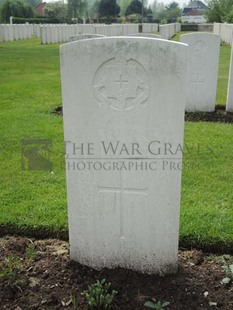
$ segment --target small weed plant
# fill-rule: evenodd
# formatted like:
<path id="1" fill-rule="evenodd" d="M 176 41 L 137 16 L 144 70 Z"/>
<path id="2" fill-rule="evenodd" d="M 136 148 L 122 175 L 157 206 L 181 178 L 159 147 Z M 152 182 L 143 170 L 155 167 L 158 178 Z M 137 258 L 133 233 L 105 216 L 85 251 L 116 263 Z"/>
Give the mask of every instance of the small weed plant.
<path id="1" fill-rule="evenodd" d="M 31 244 L 26 248 L 25 257 L 28 264 L 31 264 L 34 260 L 36 256 L 36 251 L 35 246 L 33 243 Z"/>
<path id="2" fill-rule="evenodd" d="M 88 290 L 84 291 L 82 294 L 85 298 L 86 299 L 89 306 L 93 309 L 106 310 L 111 309 L 111 306 L 114 298 L 117 294 L 118 293 L 116 290 L 112 290 L 111 287 L 111 282 L 107 283 L 105 278 L 100 281 L 98 279 L 95 283 L 88 286 Z"/>
<path id="3" fill-rule="evenodd" d="M 21 278 L 20 273 L 22 269 L 22 263 L 18 257 L 11 256 L 7 256 L 9 257 L 6 257 L 2 264 L 0 272 L 0 279 L 1 281 L 5 281 L 6 285 L 12 288 L 19 288 L 20 284 L 24 283 L 23 282 L 23 279 Z"/>
<path id="4" fill-rule="evenodd" d="M 227 266 L 223 266 L 223 268 L 226 274 L 226 277 L 223 279 L 222 279 L 221 283 L 224 285 L 230 285 L 233 281 L 233 265 L 225 265 Z"/>
<path id="5" fill-rule="evenodd" d="M 78 309 L 77 306 L 77 298 L 74 296 L 71 297 L 71 298 L 73 309 L 74 310 Z"/>
<path id="6" fill-rule="evenodd" d="M 164 310 L 169 304 L 170 306 L 170 302 L 165 302 L 167 301 L 163 302 L 159 301 L 156 302 L 148 301 L 143 305 L 146 307 L 152 309 L 160 310 Z"/>

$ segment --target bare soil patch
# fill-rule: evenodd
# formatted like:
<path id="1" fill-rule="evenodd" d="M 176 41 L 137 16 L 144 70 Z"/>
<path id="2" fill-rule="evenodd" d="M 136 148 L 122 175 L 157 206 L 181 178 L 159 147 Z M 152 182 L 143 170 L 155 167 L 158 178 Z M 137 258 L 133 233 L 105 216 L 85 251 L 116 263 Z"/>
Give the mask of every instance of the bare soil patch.
<path id="1" fill-rule="evenodd" d="M 225 276 L 222 266 L 233 262 L 233 256 L 227 255 L 205 255 L 200 251 L 194 249 L 190 251 L 180 251 L 179 256 L 179 270 L 177 274 L 163 277 L 152 275 L 147 275 L 132 271 L 119 268 L 112 270 L 106 269 L 99 271 L 86 267 L 74 262 L 70 261 L 67 242 L 55 239 L 38 240 L 21 237 L 8 236 L 0 239 L 0 268 L 1 272 L 6 269 L 5 259 L 19 260 L 20 266 L 17 274 L 18 280 L 17 285 L 10 286 L 7 278 L 0 278 L 0 309 L 15 310 L 33 309 L 37 310 L 50 309 L 88 309 L 87 303 L 81 293 L 91 284 L 104 278 L 112 283 L 112 288 L 118 291 L 118 295 L 115 297 L 112 309 L 128 310 L 129 309 L 148 309 L 143 306 L 146 301 L 151 300 L 169 301 L 170 305 L 165 309 L 172 310 L 197 310 L 216 309 L 233 310 L 233 287 L 221 285 L 221 281 Z"/>
<path id="2" fill-rule="evenodd" d="M 190 112 L 185 113 L 185 121 L 196 122 L 202 121 L 203 122 L 209 122 L 228 123 L 233 123 L 233 113 L 225 111 L 225 107 L 223 106 L 217 106 L 215 111 L 213 112 Z M 61 115 L 62 117 L 63 113 L 62 106 L 58 106 L 60 107 L 57 107 L 51 112 L 57 115 Z"/>
<path id="3" fill-rule="evenodd" d="M 197 122 L 201 121 L 204 122 L 208 122 L 227 123 L 233 123 L 233 113 L 224 111 L 221 106 L 221 108 L 217 108 L 214 112 L 204 112 L 186 113 L 185 116 L 185 121 Z"/>

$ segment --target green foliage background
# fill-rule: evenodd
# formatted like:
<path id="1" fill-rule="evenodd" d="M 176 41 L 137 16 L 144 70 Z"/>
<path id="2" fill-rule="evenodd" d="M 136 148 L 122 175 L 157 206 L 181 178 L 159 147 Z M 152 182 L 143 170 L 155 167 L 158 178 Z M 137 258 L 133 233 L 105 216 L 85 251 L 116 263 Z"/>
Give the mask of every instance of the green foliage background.
<path id="1" fill-rule="evenodd" d="M 206 15 L 208 22 L 219 22 L 219 23 L 223 22 L 227 22 L 232 23 L 233 21 L 233 0 L 211 0 L 209 1 L 208 2 L 208 9 L 207 7 Z"/>
<path id="2" fill-rule="evenodd" d="M 1 21 L 9 24 L 10 16 L 21 17 L 27 17 L 29 18 L 34 16 L 34 9 L 31 4 L 30 4 L 24 0 L 3 0 L 0 7 L 0 11 Z"/>

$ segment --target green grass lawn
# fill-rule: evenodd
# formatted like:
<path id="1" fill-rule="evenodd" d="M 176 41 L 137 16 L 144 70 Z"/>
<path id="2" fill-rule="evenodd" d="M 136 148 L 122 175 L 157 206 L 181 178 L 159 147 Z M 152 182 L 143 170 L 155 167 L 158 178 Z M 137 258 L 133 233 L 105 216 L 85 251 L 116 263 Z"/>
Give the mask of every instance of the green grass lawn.
<path id="1" fill-rule="evenodd" d="M 52 110 L 61 104 L 61 98 L 58 44 L 50 45 L 41 45 L 38 39 L 27 40 L 0 44 L 0 131 L 1 135 L 0 144 L 0 155 L 1 165 L 0 182 L 1 186 L 0 197 L 0 224 L 5 227 L 10 227 L 19 231 L 31 229 L 51 232 L 67 232 L 67 210 L 63 147 L 63 134 L 62 117 L 51 114 Z M 184 158 L 185 167 L 183 171 L 182 188 L 182 198 L 180 240 L 182 244 L 214 246 L 218 244 L 233 244 L 233 192 L 232 188 L 233 180 L 233 136 L 232 125 L 228 124 L 206 123 L 202 122 L 196 123 L 187 122 L 185 126 L 185 144 L 193 150 L 189 154 L 186 150 Z M 52 157 L 53 165 L 53 172 L 43 171 L 27 171 L 21 169 L 21 140 L 27 138 L 41 138 L 52 139 L 53 145 Z M 221 46 L 218 98 L 217 104 L 225 104 L 230 50 L 229 46 Z"/>
<path id="2" fill-rule="evenodd" d="M 0 205 L 1 223 L 13 223 L 18 226 L 24 225 L 32 227 L 37 226 L 47 226 L 56 230 L 67 229 L 67 220 L 65 178 L 63 166 L 63 135 L 62 118 L 51 114 L 52 109 L 61 104 L 60 76 L 59 65 L 59 52 L 58 45 L 45 46 L 39 44 L 39 40 L 35 39 L 28 41 L 19 41 L 11 43 L 4 43 L 0 45 L 0 96 L 1 100 L 0 121 L 1 172 L 0 176 L 1 188 Z M 22 171 L 21 166 L 21 140 L 27 138 L 43 138 L 52 139 L 53 144 L 52 159 L 54 165 L 53 174 L 45 171 Z"/>

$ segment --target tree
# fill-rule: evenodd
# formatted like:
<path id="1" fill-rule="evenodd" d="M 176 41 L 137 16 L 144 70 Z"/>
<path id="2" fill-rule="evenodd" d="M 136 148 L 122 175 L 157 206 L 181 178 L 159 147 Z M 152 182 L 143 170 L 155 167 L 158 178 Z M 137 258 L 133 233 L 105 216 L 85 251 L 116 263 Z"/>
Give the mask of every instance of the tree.
<path id="1" fill-rule="evenodd" d="M 156 19 L 161 20 L 166 19 L 167 17 L 167 13 L 165 7 L 163 3 L 158 3 L 157 8 Z"/>
<path id="2" fill-rule="evenodd" d="M 68 13 L 71 18 L 78 18 L 78 17 L 82 18 L 85 13 L 87 9 L 87 1 L 85 0 L 68 0 Z"/>
<path id="3" fill-rule="evenodd" d="M 150 9 L 152 10 L 153 18 L 154 19 L 158 18 L 157 17 L 157 12 L 158 4 L 157 0 L 154 0 L 150 5 Z"/>
<path id="4" fill-rule="evenodd" d="M 120 3 L 120 14 L 121 16 L 125 16 L 125 12 L 131 1 L 132 0 L 121 0 Z"/>
<path id="5" fill-rule="evenodd" d="M 150 17 L 148 16 L 153 17 L 153 12 L 151 8 L 149 7 L 144 7 L 144 16 L 146 17 Z"/>
<path id="6" fill-rule="evenodd" d="M 176 2 L 175 1 L 171 2 L 167 7 L 166 5 L 166 9 L 170 10 L 173 9 L 180 7 L 178 6 L 180 5 Z"/>
<path id="7" fill-rule="evenodd" d="M 154 0 L 150 5 L 150 9 L 152 10 L 153 18 L 154 20 L 158 20 L 165 19 L 166 17 L 166 10 L 164 4 L 161 2 L 156 1 L 158 0 Z"/>
<path id="8" fill-rule="evenodd" d="M 127 8 L 125 12 L 125 16 L 127 16 L 133 14 L 142 14 L 142 2 L 139 0 L 132 0 Z"/>
<path id="9" fill-rule="evenodd" d="M 206 15 L 208 22 L 220 22 L 220 23 L 224 21 L 225 19 L 226 14 L 225 9 L 223 3 L 227 1 L 225 0 L 211 0 L 208 2 L 208 6 L 206 11 Z"/>
<path id="10" fill-rule="evenodd" d="M 154 0 L 153 4 L 152 2 L 150 6 L 150 7 L 153 13 L 153 18 L 160 21 L 163 20 L 163 22 L 168 21 L 166 20 L 172 21 L 176 21 L 178 17 L 180 17 L 182 11 L 178 3 L 174 1 L 169 4 L 166 6 L 161 2 L 157 2 L 157 0 Z"/>
<path id="11" fill-rule="evenodd" d="M 226 17 L 226 21 L 229 23 L 233 23 L 233 7 L 232 7 L 229 13 L 228 13 Z"/>
<path id="12" fill-rule="evenodd" d="M 68 14 L 68 10 L 67 5 L 60 1 L 56 2 L 49 3 L 46 5 L 44 10 L 46 14 L 49 18 L 58 20 L 59 21 L 63 21 L 67 18 Z"/>
<path id="13" fill-rule="evenodd" d="M 23 0 L 4 0 L 1 5 L 1 18 L 3 22 L 9 22 L 10 18 L 10 16 L 26 18 L 29 18 L 34 16 L 34 9 L 30 4 Z"/>
<path id="14" fill-rule="evenodd" d="M 96 0 L 92 3 L 88 2 L 88 14 L 89 18 L 94 19 L 98 19 L 99 9 L 99 2 L 100 1 Z"/>
<path id="15" fill-rule="evenodd" d="M 166 7 L 166 12 L 167 10 L 166 14 L 167 14 L 166 18 L 171 21 L 176 21 L 177 18 L 181 16 L 181 9 L 179 8 L 179 4 L 176 2 L 172 2 L 167 6 Z"/>
<path id="16" fill-rule="evenodd" d="M 225 22 L 233 22 L 233 0 L 211 0 L 208 2 L 208 6 L 206 12 L 206 17 L 209 23 L 210 22 L 220 22 L 218 23 Z"/>
<path id="17" fill-rule="evenodd" d="M 99 6 L 99 13 L 100 17 L 115 17 L 119 15 L 120 11 L 120 6 L 117 4 L 117 0 L 101 0 Z"/>
<path id="18" fill-rule="evenodd" d="M 34 7 L 34 8 L 41 3 L 42 3 L 42 0 L 25 0 L 30 4 Z"/>

